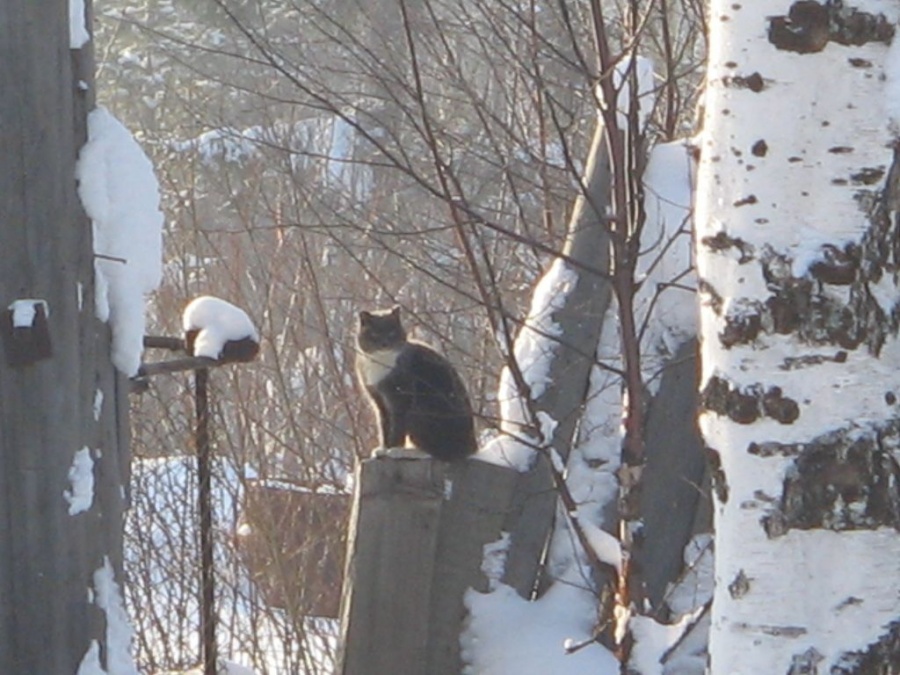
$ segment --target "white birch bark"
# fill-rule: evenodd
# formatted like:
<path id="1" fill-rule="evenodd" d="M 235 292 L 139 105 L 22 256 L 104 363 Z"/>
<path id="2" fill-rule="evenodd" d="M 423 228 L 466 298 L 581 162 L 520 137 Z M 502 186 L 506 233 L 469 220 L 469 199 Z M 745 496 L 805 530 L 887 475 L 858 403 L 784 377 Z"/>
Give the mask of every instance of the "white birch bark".
<path id="1" fill-rule="evenodd" d="M 893 142 L 884 75 L 900 3 L 859 0 L 842 7 L 774 0 L 714 0 L 709 15 L 711 30 L 708 85 L 696 206 L 697 263 L 701 286 L 702 432 L 720 466 L 716 473 L 716 585 L 710 641 L 711 673 L 817 673 L 882 672 L 866 668 L 898 658 L 900 552 L 897 448 L 900 444 L 897 416 L 900 352 L 897 337 L 898 291 Z"/>

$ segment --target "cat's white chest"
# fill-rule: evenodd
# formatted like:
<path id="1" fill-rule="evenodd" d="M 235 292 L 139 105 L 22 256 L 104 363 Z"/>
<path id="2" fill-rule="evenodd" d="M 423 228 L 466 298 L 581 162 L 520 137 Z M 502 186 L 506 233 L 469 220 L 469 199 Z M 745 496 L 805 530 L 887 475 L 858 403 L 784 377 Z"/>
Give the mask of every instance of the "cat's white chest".
<path id="1" fill-rule="evenodd" d="M 372 352 L 357 352 L 356 368 L 361 381 L 365 386 L 375 386 L 391 374 L 395 367 L 400 352 L 397 348 Z"/>

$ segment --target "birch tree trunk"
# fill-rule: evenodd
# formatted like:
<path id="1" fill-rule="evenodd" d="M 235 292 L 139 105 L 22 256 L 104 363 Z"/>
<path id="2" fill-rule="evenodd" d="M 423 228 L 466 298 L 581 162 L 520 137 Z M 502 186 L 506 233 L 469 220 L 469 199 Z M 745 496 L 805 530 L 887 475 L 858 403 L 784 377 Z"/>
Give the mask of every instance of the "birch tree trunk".
<path id="1" fill-rule="evenodd" d="M 697 265 L 702 289 L 701 331 L 702 346 L 701 427 L 715 464 L 716 586 L 710 647 L 712 673 L 813 673 L 896 672 L 900 659 L 900 535 L 897 450 L 900 445 L 898 345 L 898 257 L 896 133 L 889 116 L 898 3 L 866 1 L 839 3 L 716 0 L 712 4 L 708 85 L 696 214 Z"/>

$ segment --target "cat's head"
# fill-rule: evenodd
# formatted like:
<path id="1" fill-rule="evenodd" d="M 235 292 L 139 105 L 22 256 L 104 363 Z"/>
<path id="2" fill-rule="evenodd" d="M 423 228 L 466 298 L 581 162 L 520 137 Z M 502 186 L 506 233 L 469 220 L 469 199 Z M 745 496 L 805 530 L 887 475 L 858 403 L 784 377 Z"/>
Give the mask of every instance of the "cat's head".
<path id="1" fill-rule="evenodd" d="M 398 347 L 406 342 L 407 336 L 400 319 L 400 306 L 395 306 L 389 310 L 369 311 L 363 310 L 358 313 L 357 344 L 361 351 L 371 352 Z"/>

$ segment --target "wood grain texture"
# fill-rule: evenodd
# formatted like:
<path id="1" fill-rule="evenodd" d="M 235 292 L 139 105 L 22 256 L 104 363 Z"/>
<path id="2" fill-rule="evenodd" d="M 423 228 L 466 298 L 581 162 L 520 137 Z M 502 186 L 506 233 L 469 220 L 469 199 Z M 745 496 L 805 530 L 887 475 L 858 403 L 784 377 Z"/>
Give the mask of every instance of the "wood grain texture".
<path id="1" fill-rule="evenodd" d="M 93 106 L 91 50 L 69 51 L 68 4 L 65 0 L 8 0 L 0 4 L 0 91 L 0 162 L 0 305 L 4 308 L 17 298 L 41 298 L 48 302 L 52 358 L 14 369 L 0 358 L 0 596 L 0 673 L 74 673 L 93 638 L 105 642 L 104 616 L 87 598 L 93 574 L 107 555 L 118 569 L 121 563 L 123 477 L 126 473 L 127 412 L 116 375 L 109 361 L 109 329 L 94 318 L 91 228 L 77 197 L 74 170 L 77 153 L 85 138 L 85 114 Z M 63 493 L 69 487 L 68 472 L 76 451 L 88 446 L 94 459 L 94 501 L 90 510 L 71 517 Z M 93 404 L 96 390 L 102 390 L 105 402 L 99 419 L 94 419 Z M 79 307 L 79 283 L 84 301 Z"/>
<path id="2" fill-rule="evenodd" d="M 518 475 L 511 470 L 473 460 L 452 465 L 429 459 L 403 459 L 381 458 L 362 462 L 357 472 L 357 486 L 351 518 L 341 615 L 342 657 L 338 672 L 344 675 L 456 675 L 460 672 L 459 637 L 465 613 L 463 597 L 469 587 L 485 590 L 487 584 L 480 569 L 484 544 L 498 539 L 508 518 L 508 507 Z"/>
<path id="3" fill-rule="evenodd" d="M 548 370 L 548 380 L 554 383 L 535 402 L 536 410 L 545 412 L 558 423 L 550 444 L 564 461 L 568 458 L 578 423 L 580 419 L 604 319 L 610 304 L 612 291 L 608 275 L 610 266 L 609 254 L 610 240 L 605 215 L 610 203 L 611 175 L 607 146 L 602 126 L 598 126 L 593 139 L 585 172 L 585 191 L 578 197 L 569 224 L 563 254 L 580 266 L 573 266 L 578 274 L 577 282 L 553 317 L 560 330 L 560 341 L 553 353 Z M 517 491 L 517 518 L 511 529 L 511 541 L 504 581 L 526 599 L 539 592 L 544 583 L 540 576 L 545 550 L 554 522 L 558 498 L 547 456 L 539 452 L 533 467 L 521 477 Z"/>
<path id="4" fill-rule="evenodd" d="M 643 474 L 643 537 L 634 554 L 646 589 L 646 596 L 655 610 L 664 601 L 667 584 L 677 581 L 683 567 L 683 550 L 696 531 L 709 532 L 712 528 L 708 483 L 704 481 L 706 462 L 704 447 L 696 422 L 698 400 L 697 343 L 692 339 L 681 346 L 664 372 L 658 392 L 648 407 L 646 439 L 646 464 Z"/>

